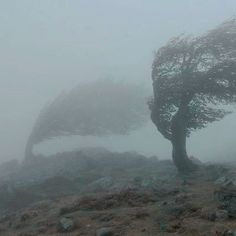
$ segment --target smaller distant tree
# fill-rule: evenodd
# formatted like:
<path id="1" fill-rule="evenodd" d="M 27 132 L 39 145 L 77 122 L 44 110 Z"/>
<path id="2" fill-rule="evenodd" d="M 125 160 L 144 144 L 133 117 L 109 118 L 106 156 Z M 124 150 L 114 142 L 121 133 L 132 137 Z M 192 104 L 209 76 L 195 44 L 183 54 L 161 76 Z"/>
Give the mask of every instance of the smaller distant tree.
<path id="1" fill-rule="evenodd" d="M 150 102 L 151 116 L 152 120 L 161 134 L 172 143 L 173 149 L 172 156 L 175 164 L 181 173 L 191 172 L 198 167 L 188 158 L 186 147 L 186 139 L 193 130 L 197 130 L 207 126 L 207 124 L 221 119 L 230 112 L 222 106 L 235 102 L 236 88 L 236 21 L 233 19 L 224 23 L 200 37 L 177 37 L 170 40 L 167 45 L 161 48 L 156 52 L 152 68 L 152 74 L 154 97 Z"/>
<path id="2" fill-rule="evenodd" d="M 63 93 L 58 97 L 49 105 L 42 110 L 34 126 L 26 146 L 25 153 L 25 158 L 29 159 L 33 157 L 33 146 L 45 140 L 60 136 L 71 135 L 76 135 L 85 136 L 90 135 L 94 136 L 123 135 L 129 134 L 129 133 L 143 125 L 148 119 L 148 113 L 145 105 L 146 89 L 139 85 L 110 80 L 98 80 L 92 82 L 81 84 L 67 93 Z"/>

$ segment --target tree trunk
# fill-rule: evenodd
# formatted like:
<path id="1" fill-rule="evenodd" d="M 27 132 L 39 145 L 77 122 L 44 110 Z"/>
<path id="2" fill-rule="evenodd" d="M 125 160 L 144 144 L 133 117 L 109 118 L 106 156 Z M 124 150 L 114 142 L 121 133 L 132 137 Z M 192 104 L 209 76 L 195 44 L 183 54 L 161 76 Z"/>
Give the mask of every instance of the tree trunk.
<path id="1" fill-rule="evenodd" d="M 186 149 L 186 142 L 187 130 L 185 122 L 185 117 L 186 107 L 181 107 L 174 116 L 172 120 L 172 124 L 171 128 L 172 132 L 172 138 L 171 140 L 173 149 L 172 151 L 172 155 L 173 161 L 177 168 L 179 172 L 184 174 L 189 173 L 197 169 L 197 165 L 192 162 L 188 157 Z"/>
<path id="2" fill-rule="evenodd" d="M 30 160 L 34 158 L 33 147 L 34 146 L 31 136 L 30 136 L 27 142 L 25 149 L 25 159 L 26 161 Z"/>

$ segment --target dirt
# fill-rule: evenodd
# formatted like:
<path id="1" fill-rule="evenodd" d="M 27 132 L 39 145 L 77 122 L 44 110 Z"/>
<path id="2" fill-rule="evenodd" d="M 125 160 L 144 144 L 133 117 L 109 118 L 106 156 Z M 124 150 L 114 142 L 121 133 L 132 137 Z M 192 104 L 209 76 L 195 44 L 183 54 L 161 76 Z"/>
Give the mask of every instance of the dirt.
<path id="1" fill-rule="evenodd" d="M 177 235 L 202 236 L 233 235 L 233 232 L 236 228 L 236 221 L 230 217 L 217 218 L 215 212 L 221 211 L 219 202 L 215 197 L 216 186 L 206 170 L 202 170 L 197 173 L 189 177 L 176 177 L 171 188 L 165 189 L 142 189 L 134 188 L 112 192 L 107 192 L 84 195 L 78 195 L 62 196 L 52 200 L 46 200 L 38 202 L 14 213 L 1 218 L 0 223 L 0 235 L 13 236 L 33 236 L 37 235 L 42 236 L 48 235 L 89 236 L 94 236 L 105 228 L 111 230 L 105 235 L 124 236 L 140 236 Z M 70 219 L 73 223 L 73 228 L 68 232 L 59 224 L 62 218 Z"/>
<path id="2" fill-rule="evenodd" d="M 59 154 L 50 159 L 40 158 L 29 164 L 19 166 L 0 179 L 0 236 L 67 236 L 153 236 L 164 235 L 205 236 L 231 236 L 236 235 L 236 177 L 234 169 L 220 165 L 204 165 L 198 171 L 187 176 L 179 175 L 171 161 L 160 161 L 155 157 L 149 158 L 133 153 L 114 153 L 102 151 L 102 153 L 93 157 L 84 156 L 80 152 Z"/>

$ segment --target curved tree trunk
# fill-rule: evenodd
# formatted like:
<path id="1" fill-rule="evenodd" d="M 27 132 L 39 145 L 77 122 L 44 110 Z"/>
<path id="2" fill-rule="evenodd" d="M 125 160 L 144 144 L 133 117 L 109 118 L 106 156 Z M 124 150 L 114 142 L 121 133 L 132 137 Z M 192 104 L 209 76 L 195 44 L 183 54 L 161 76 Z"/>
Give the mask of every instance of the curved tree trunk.
<path id="1" fill-rule="evenodd" d="M 187 131 L 185 123 L 185 116 L 186 108 L 188 107 L 181 107 L 174 116 L 172 120 L 172 124 L 171 128 L 172 132 L 172 137 L 171 141 L 173 149 L 172 151 L 172 155 L 173 161 L 177 168 L 180 173 L 188 173 L 193 171 L 197 169 L 197 165 L 192 162 L 188 157 L 186 149 L 186 141 Z"/>
<path id="2" fill-rule="evenodd" d="M 34 144 L 32 139 L 31 136 L 30 136 L 27 142 L 25 149 L 25 159 L 26 161 L 30 160 L 34 158 L 33 148 Z"/>

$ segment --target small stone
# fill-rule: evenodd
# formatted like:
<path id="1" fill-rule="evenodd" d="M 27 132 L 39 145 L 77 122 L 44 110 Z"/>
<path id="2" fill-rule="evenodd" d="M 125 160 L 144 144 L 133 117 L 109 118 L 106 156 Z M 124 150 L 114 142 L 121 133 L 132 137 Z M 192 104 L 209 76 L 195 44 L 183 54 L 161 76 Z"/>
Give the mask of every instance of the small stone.
<path id="1" fill-rule="evenodd" d="M 216 219 L 216 213 L 214 209 L 207 208 L 203 208 L 201 211 L 201 218 L 211 221 L 215 221 Z"/>
<path id="2" fill-rule="evenodd" d="M 96 232 L 96 236 L 113 236 L 113 229 L 111 228 L 102 228 L 100 229 Z"/>
<path id="3" fill-rule="evenodd" d="M 221 220 L 226 220 L 228 217 L 228 212 L 225 210 L 216 210 L 215 213 L 216 219 Z"/>
<path id="4" fill-rule="evenodd" d="M 22 215 L 21 216 L 20 221 L 23 222 L 24 222 L 30 219 L 30 215 L 26 213 Z"/>
<path id="5" fill-rule="evenodd" d="M 60 229 L 64 232 L 69 232 L 73 231 L 73 230 L 75 226 L 73 220 L 64 217 L 60 219 Z"/>
<path id="6" fill-rule="evenodd" d="M 215 181 L 216 186 L 217 185 L 222 186 L 227 186 L 232 184 L 232 180 L 224 176 L 223 176 L 219 178 Z"/>
<path id="7" fill-rule="evenodd" d="M 236 236 L 236 231 L 228 230 L 230 231 L 228 231 L 223 235 L 228 236 Z"/>
<path id="8" fill-rule="evenodd" d="M 225 220 L 228 218 L 228 212 L 225 210 L 218 210 L 206 208 L 203 208 L 201 212 L 201 216 L 202 218 L 210 221 L 214 221 Z"/>

